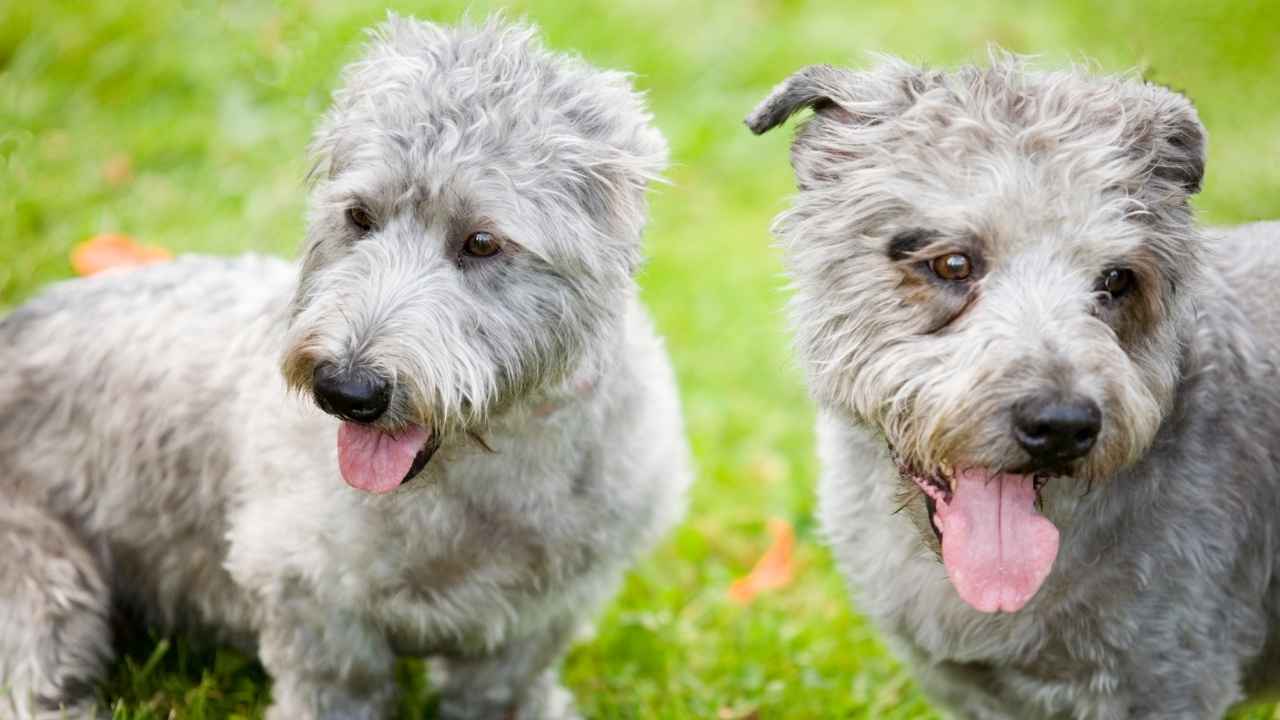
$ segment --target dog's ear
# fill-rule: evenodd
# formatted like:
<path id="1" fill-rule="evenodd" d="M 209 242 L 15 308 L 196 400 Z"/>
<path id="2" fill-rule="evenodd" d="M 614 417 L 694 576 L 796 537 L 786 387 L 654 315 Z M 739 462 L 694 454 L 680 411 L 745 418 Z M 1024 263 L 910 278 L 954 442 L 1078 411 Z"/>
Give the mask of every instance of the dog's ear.
<path id="1" fill-rule="evenodd" d="M 855 162 L 883 140 L 883 134 L 876 129 L 903 115 L 927 92 L 941 82 L 939 74 L 930 75 L 923 70 L 896 58 L 882 57 L 879 65 L 870 71 L 852 71 L 825 65 L 810 66 L 799 70 L 776 87 L 744 121 L 752 133 L 761 134 L 781 124 L 802 108 L 812 108 L 815 114 L 802 124 L 791 147 L 792 164 L 799 189 L 807 190 L 835 182 Z"/>
<path id="2" fill-rule="evenodd" d="M 807 107 L 819 112 L 831 113 L 843 120 L 852 120 L 852 116 L 840 106 L 835 99 L 848 92 L 848 86 L 852 74 L 829 65 L 812 65 L 798 71 L 776 86 L 770 93 L 745 119 L 746 126 L 755 134 L 759 135 L 780 125 L 799 110 Z"/>
<path id="3" fill-rule="evenodd" d="M 878 124 L 903 114 L 925 93 L 942 83 L 943 76 L 894 57 L 879 54 L 877 66 L 867 71 L 857 71 L 825 65 L 813 65 L 802 68 L 777 85 L 770 93 L 745 119 L 745 124 L 755 134 L 759 135 L 780 125 L 797 112 L 805 108 L 814 109 L 815 118 L 828 119 L 851 127 L 863 127 Z"/>
<path id="4" fill-rule="evenodd" d="M 1175 194 L 1184 198 L 1200 191 L 1205 173 L 1207 134 L 1192 103 L 1184 96 L 1172 90 L 1152 84 L 1143 85 L 1134 101 L 1137 107 L 1125 129 L 1131 154 L 1140 160 L 1154 187 L 1149 188 L 1162 195 Z"/>
<path id="5" fill-rule="evenodd" d="M 1189 195 L 1200 191 L 1205 173 L 1207 134 L 1192 103 L 1185 96 L 1166 89 L 1160 89 L 1163 97 L 1157 113 L 1153 153 L 1153 174 L 1177 185 Z"/>

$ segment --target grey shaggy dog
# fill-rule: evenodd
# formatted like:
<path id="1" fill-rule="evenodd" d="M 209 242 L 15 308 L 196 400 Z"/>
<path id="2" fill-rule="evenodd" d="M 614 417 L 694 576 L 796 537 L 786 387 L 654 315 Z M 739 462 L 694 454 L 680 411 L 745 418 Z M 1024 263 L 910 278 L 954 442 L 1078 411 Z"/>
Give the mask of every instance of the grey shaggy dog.
<path id="1" fill-rule="evenodd" d="M 1217 232 L 1196 227 L 1188 200 L 1202 186 L 1206 133 L 1186 98 L 1134 77 L 1036 71 L 1017 58 L 994 52 L 991 65 L 944 72 L 887 59 L 869 71 L 809 66 L 782 82 L 746 121 L 759 134 L 812 107 L 791 148 L 799 192 L 775 225 L 794 286 L 791 313 L 798 351 L 820 409 L 820 520 L 861 608 L 880 626 L 937 704 L 964 718 L 1220 718 L 1233 704 L 1280 688 L 1280 441 L 1280 314 L 1280 222 Z"/>
<path id="2" fill-rule="evenodd" d="M 308 230 L 301 267 L 269 259 L 185 259 L 152 268 L 72 281 L 53 288 L 0 321 L 0 682 L 0 718 L 95 713 L 90 695 L 112 656 L 109 615 L 122 606 L 165 628 L 201 628 L 257 654 L 274 681 L 269 719 L 387 717 L 396 695 L 392 664 L 398 655 L 433 657 L 444 718 L 564 718 L 576 714 L 557 678 L 557 662 L 580 627 L 612 593 L 625 570 L 679 518 L 691 472 L 672 370 L 635 289 L 648 184 L 664 167 L 666 147 L 628 78 L 543 49 L 531 29 L 495 20 L 451 29 L 394 17 L 376 31 L 363 59 L 351 65 L 317 134 Z"/>

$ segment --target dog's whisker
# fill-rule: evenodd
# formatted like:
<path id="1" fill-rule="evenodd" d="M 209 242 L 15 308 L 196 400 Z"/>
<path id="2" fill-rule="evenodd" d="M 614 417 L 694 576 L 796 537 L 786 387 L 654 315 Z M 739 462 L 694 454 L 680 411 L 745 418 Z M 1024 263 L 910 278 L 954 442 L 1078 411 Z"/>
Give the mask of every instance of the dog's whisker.
<path id="1" fill-rule="evenodd" d="M 912 495 L 902 502 L 890 515 L 897 515 L 919 497 L 924 497 L 923 491 L 917 488 L 915 491 L 918 495 Z"/>
<path id="2" fill-rule="evenodd" d="M 467 433 L 471 440 L 480 446 L 487 452 L 491 454 L 496 454 L 496 452 L 486 441 L 482 435 L 475 431 L 468 430 Z"/>

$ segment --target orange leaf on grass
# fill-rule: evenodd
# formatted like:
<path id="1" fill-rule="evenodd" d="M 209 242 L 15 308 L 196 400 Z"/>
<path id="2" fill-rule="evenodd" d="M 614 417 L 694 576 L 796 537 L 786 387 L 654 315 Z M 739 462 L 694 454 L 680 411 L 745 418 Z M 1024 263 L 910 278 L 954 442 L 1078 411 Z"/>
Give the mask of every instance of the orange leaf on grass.
<path id="1" fill-rule="evenodd" d="M 785 520 L 775 518 L 768 521 L 767 527 L 772 539 L 769 547 L 747 575 L 734 581 L 729 589 L 729 596 L 731 600 L 744 605 L 752 601 L 759 593 L 784 587 L 793 580 L 795 572 L 794 550 L 795 536 L 793 527 Z"/>
<path id="2" fill-rule="evenodd" d="M 79 275 L 84 276 L 92 275 L 109 269 L 140 266 L 172 259 L 172 253 L 164 248 L 140 245 L 130 236 L 118 234 L 102 234 L 95 236 L 73 248 L 70 259 L 73 270 Z"/>
<path id="3" fill-rule="evenodd" d="M 132 161 L 129 155 L 122 153 L 118 153 L 107 159 L 102 165 L 101 172 L 104 180 L 112 187 L 119 187 L 131 181 L 134 177 Z"/>

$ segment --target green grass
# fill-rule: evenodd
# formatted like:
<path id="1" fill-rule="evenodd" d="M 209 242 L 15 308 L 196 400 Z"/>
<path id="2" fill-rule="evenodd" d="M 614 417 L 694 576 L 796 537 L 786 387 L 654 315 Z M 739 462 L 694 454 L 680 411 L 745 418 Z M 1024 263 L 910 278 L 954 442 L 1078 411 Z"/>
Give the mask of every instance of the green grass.
<path id="1" fill-rule="evenodd" d="M 939 65 L 983 57 L 988 42 L 1043 55 L 1048 64 L 1090 56 L 1108 70 L 1136 66 L 1196 99 L 1211 136 L 1209 180 L 1196 204 L 1207 221 L 1228 223 L 1280 216 L 1280 6 L 1266 0 L 1206 3 L 1199 0 L 1158 3 L 1158 17 L 1120 0 L 1063 3 L 755 0 L 711 4 L 681 0 L 544 1 L 514 2 L 509 10 L 540 22 L 551 45 L 636 72 L 673 149 L 672 184 L 654 195 L 644 292 L 674 355 L 700 472 L 688 520 L 654 556 L 636 569 L 590 642 L 575 649 L 564 671 L 589 716 L 606 718 L 910 718 L 931 716 L 908 676 L 854 611 L 813 528 L 812 410 L 786 346 L 781 265 L 766 228 L 792 188 L 784 131 L 753 139 L 740 120 L 771 85 L 804 63 L 865 63 L 864 50 L 888 51 Z M 69 247 L 96 232 L 119 231 L 180 251 L 291 253 L 301 238 L 305 143 L 342 63 L 353 56 L 362 29 L 384 15 L 379 3 L 299 1 L 278 6 L 247 0 L 224 2 L 0 0 L 0 306 L 16 304 L 43 284 L 68 276 Z M 123 638 L 128 651 L 102 691 L 120 719 L 257 717 L 269 698 L 266 677 L 252 660 L 187 639 L 143 635 Z M 743 608 L 726 601 L 727 584 L 747 570 L 766 542 L 763 523 L 775 515 L 798 527 L 800 572 L 795 584 Z M 404 663 L 404 717 L 429 716 L 430 696 L 414 663 Z M 399 11 L 444 21 L 459 17 L 464 2 L 398 4 Z M 471 12 L 484 15 L 490 3 L 477 0 Z M 1240 717 L 1269 718 L 1269 708 Z"/>

